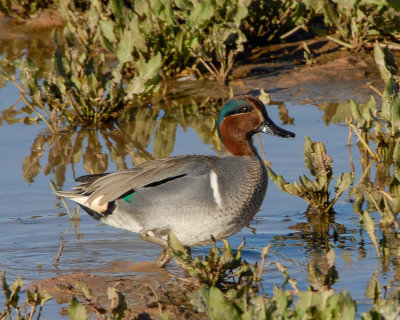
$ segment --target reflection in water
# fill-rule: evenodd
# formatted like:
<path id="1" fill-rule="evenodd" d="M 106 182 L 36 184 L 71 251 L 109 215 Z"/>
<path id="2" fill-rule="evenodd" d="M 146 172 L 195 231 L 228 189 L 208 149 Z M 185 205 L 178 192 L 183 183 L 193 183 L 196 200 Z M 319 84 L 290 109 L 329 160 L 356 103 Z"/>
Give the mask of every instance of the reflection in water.
<path id="1" fill-rule="evenodd" d="M 347 241 L 355 239 L 349 239 L 347 235 L 348 231 L 345 226 L 337 223 L 335 223 L 334 215 L 320 214 L 306 214 L 307 222 L 298 223 L 290 228 L 290 229 L 299 231 L 288 235 L 289 239 L 303 240 L 305 245 L 306 252 L 310 252 L 312 254 L 319 254 L 323 252 L 320 250 L 328 250 L 330 247 L 330 242 L 335 243 L 338 247 L 342 247 L 346 245 Z"/>
<path id="2" fill-rule="evenodd" d="M 316 291 L 325 290 L 331 289 L 332 285 L 338 280 L 339 276 L 338 272 L 335 266 L 335 258 L 336 254 L 333 248 L 329 248 L 320 256 L 312 258 L 308 264 L 307 270 L 308 272 L 308 279 L 310 283 L 312 290 Z"/>
<path id="3" fill-rule="evenodd" d="M 351 101 L 347 101 L 343 102 L 329 102 L 318 104 L 317 107 L 320 110 L 324 112 L 322 119 L 326 125 L 333 124 L 342 124 L 346 123 L 346 119 L 348 119 L 352 117 L 351 105 Z M 358 106 L 361 112 L 367 107 L 367 103 L 359 103 Z"/>
<path id="4" fill-rule="evenodd" d="M 398 196 L 400 193 L 400 183 L 394 172 L 399 170 L 398 166 L 394 163 L 385 161 L 386 162 L 377 162 L 371 159 L 370 155 L 359 146 L 360 159 L 359 162 L 362 167 L 362 175 L 359 179 L 350 192 L 354 200 L 353 210 L 357 213 L 361 214 L 364 208 L 369 212 L 374 212 L 378 211 L 382 214 L 381 224 L 394 224 L 399 231 L 399 225 L 396 218 L 400 210 L 400 199 Z"/>
<path id="5" fill-rule="evenodd" d="M 325 124 L 327 125 L 335 123 L 345 123 L 345 119 L 351 117 L 352 115 L 350 105 L 350 101 L 345 101 L 347 102 L 333 103 L 322 103 L 318 105 L 317 106 L 319 110 L 324 111 L 324 114 L 322 118 Z"/>
<path id="6" fill-rule="evenodd" d="M 214 144 L 214 128 L 217 111 L 216 106 L 223 104 L 219 101 L 210 100 L 210 104 L 200 109 L 194 101 L 189 105 L 177 105 L 176 101 L 170 104 L 166 104 L 162 109 L 157 105 L 131 109 L 122 115 L 119 122 L 109 127 L 98 129 L 84 129 L 76 131 L 65 131 L 55 135 L 48 132 L 38 135 L 33 143 L 30 155 L 24 158 L 23 165 L 23 175 L 26 181 L 31 183 L 38 174 L 43 170 L 45 175 L 53 174 L 57 187 L 63 187 L 67 165 L 73 166 L 82 161 L 85 171 L 92 174 L 105 172 L 108 168 L 110 160 L 114 163 L 119 171 L 156 158 L 168 157 L 174 149 L 175 135 L 178 125 L 184 128 L 191 127 L 199 134 L 202 141 L 207 144 Z M 153 153 L 147 151 L 154 135 Z M 47 163 L 42 166 L 43 156 L 48 153 Z M 131 163 L 127 164 L 127 157 L 131 158 Z"/>
<path id="7" fill-rule="evenodd" d="M 39 76 L 41 79 L 41 73 L 50 68 L 50 59 L 53 53 L 54 45 L 50 36 L 50 30 L 44 30 L 40 31 L 36 30 L 34 32 L 27 34 L 23 34 L 19 31 L 15 32 L 11 30 L 0 30 L 0 56 L 2 60 L 4 59 L 10 61 L 19 60 L 23 57 L 28 57 L 34 61 L 39 68 Z M 17 72 L 17 68 L 14 66 L 6 64 L 5 66 L 5 70 L 8 74 L 13 75 Z M 0 88 L 4 87 L 7 82 L 0 72 Z"/>
<path id="8" fill-rule="evenodd" d="M 298 231 L 283 235 L 274 237 L 274 241 L 278 241 L 280 243 L 287 241 L 294 241 L 303 243 L 304 250 L 311 258 L 321 256 L 330 250 L 332 242 L 337 248 L 347 248 L 357 242 L 355 237 L 351 235 L 351 231 L 347 229 L 344 225 L 335 222 L 335 218 L 334 215 L 320 214 L 315 214 L 307 212 L 304 214 L 308 222 L 301 222 L 289 227 L 289 229 Z"/>
<path id="9" fill-rule="evenodd" d="M 272 243 L 277 246 L 286 246 L 293 242 L 300 243 L 306 255 L 308 279 L 312 289 L 316 291 L 330 289 L 333 284 L 339 279 L 339 275 L 335 265 L 335 253 L 333 246 L 337 248 L 348 248 L 351 246 L 355 247 L 356 242 L 356 238 L 350 235 L 352 233 L 343 225 L 335 222 L 335 218 L 334 214 L 329 215 L 317 213 L 308 210 L 304 214 L 308 222 L 300 222 L 288 228 L 297 231 L 284 235 L 274 236 Z"/>
<path id="10" fill-rule="evenodd" d="M 292 116 L 291 118 L 284 102 L 276 101 L 271 101 L 270 100 L 269 105 L 277 105 L 279 110 L 279 116 L 282 122 L 282 124 L 289 124 L 293 125 L 295 120 Z"/>

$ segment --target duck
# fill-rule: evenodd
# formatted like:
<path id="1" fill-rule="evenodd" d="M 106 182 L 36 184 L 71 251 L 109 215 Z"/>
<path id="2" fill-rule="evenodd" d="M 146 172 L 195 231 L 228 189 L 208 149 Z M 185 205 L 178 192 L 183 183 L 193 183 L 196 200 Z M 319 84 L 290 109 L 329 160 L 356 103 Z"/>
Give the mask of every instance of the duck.
<path id="1" fill-rule="evenodd" d="M 168 235 L 171 231 L 183 245 L 189 249 L 194 246 L 203 245 L 229 237 L 248 225 L 260 208 L 266 194 L 268 183 L 268 175 L 264 163 L 253 144 L 253 135 L 263 133 L 285 138 L 296 137 L 294 133 L 278 127 L 269 117 L 264 104 L 256 97 L 249 95 L 239 95 L 228 100 L 222 107 L 217 120 L 217 132 L 223 149 L 220 155 L 184 155 L 149 161 L 131 169 L 110 173 L 95 174 L 82 176 L 75 179 L 79 184 L 67 191 L 57 190 L 56 195 L 74 201 L 95 219 L 108 225 L 138 233 L 143 240 L 162 246 L 162 252 L 156 261 L 159 266 L 165 266 L 173 257 L 168 247 Z"/>

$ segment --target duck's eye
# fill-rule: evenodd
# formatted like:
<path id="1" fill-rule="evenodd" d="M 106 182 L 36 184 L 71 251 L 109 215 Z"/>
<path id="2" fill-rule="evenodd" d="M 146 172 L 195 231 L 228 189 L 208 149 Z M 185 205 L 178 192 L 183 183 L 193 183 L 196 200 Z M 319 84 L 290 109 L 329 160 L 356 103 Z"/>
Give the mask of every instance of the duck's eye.
<path id="1" fill-rule="evenodd" d="M 245 113 L 251 111 L 251 108 L 248 106 L 244 106 L 240 108 L 239 111 L 241 113 Z"/>

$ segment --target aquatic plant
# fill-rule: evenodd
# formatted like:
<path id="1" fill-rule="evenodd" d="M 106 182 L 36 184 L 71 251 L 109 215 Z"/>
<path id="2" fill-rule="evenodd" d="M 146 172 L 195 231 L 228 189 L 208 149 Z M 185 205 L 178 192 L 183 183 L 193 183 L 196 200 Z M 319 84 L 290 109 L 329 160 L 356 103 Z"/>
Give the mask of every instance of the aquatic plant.
<path id="1" fill-rule="evenodd" d="M 395 225 L 399 232 L 400 231 L 400 227 L 396 219 L 397 216 L 400 211 L 400 200 L 398 196 L 400 189 L 398 174 L 394 175 L 391 172 L 391 163 L 378 163 L 372 158 L 360 156 L 364 158 L 361 161 L 363 173 L 359 180 L 350 191 L 350 193 L 353 199 L 353 211 L 361 215 L 361 217 L 365 216 L 365 212 L 369 213 L 378 211 L 381 216 L 380 223 L 382 225 Z M 375 173 L 371 172 L 375 168 Z M 397 171 L 396 166 L 394 169 Z"/>
<path id="2" fill-rule="evenodd" d="M 169 233 L 168 238 L 169 248 L 177 264 L 181 266 L 189 275 L 193 276 L 200 285 L 196 290 L 189 294 L 191 302 L 199 312 L 207 314 L 210 319 L 265 319 L 266 309 L 264 298 L 258 294 L 260 288 L 261 274 L 264 267 L 266 256 L 270 246 L 265 247 L 262 251 L 262 257 L 261 268 L 258 270 L 258 265 L 252 266 L 242 259 L 241 252 L 245 244 L 245 241 L 233 252 L 231 247 L 228 241 L 224 239 L 222 249 L 217 249 L 215 239 L 212 239 L 212 245 L 208 254 L 201 259 L 197 257 L 193 259 L 188 250 L 179 241 L 173 233 Z"/>
<path id="3" fill-rule="evenodd" d="M 23 280 L 19 277 L 12 285 L 8 285 L 6 278 L 6 272 L 4 269 L 1 276 L 2 290 L 5 297 L 5 310 L 1 311 L 0 309 L 0 319 L 12 319 L 12 315 L 16 315 L 16 319 L 29 320 L 33 319 L 35 315 L 39 320 L 44 304 L 52 298 L 49 294 L 40 287 L 35 287 L 33 291 L 29 290 L 26 291 L 26 299 L 21 305 L 20 298 L 20 293 L 23 286 Z M 30 307 L 30 310 L 27 310 L 27 307 Z"/>
<path id="4" fill-rule="evenodd" d="M 357 136 L 360 144 L 368 151 L 370 155 L 378 159 L 393 161 L 397 164 L 400 164 L 400 143 L 398 139 L 400 136 L 400 96 L 399 91 L 400 77 L 397 75 L 398 69 L 393 56 L 388 48 L 381 49 L 380 45 L 377 42 L 374 47 L 374 54 L 376 63 L 381 73 L 381 77 L 385 82 L 385 87 L 384 91 L 381 95 L 382 99 L 381 107 L 378 106 L 375 100 L 372 96 L 362 111 L 354 101 L 351 105 L 352 115 L 352 119 L 347 121 L 348 125 L 353 129 Z M 376 144 L 376 150 L 374 154 L 370 147 L 370 140 Z"/>
<path id="5" fill-rule="evenodd" d="M 149 2 L 140 0 L 132 3 L 121 0 L 116 0 L 104 2 L 97 0 L 91 2 L 87 10 L 83 10 L 80 14 L 82 19 L 76 18 L 76 0 L 60 0 L 60 7 L 63 17 L 67 22 L 68 27 L 85 43 L 86 34 L 81 31 L 82 22 L 89 21 L 91 25 L 96 27 L 96 43 L 117 56 L 120 62 L 133 64 L 140 59 L 147 62 L 157 55 L 161 54 L 161 65 L 160 70 L 163 77 L 167 78 L 177 75 L 186 68 L 190 68 L 200 74 L 208 71 L 217 80 L 226 81 L 233 65 L 233 58 L 239 52 L 243 51 L 243 43 L 246 39 L 239 28 L 241 22 L 247 14 L 247 6 L 250 0 L 210 0 L 199 2 L 192 0 L 183 2 L 179 1 L 171 1 L 167 2 L 159 0 Z M 202 71 L 197 66 L 202 65 Z"/>
<path id="6" fill-rule="evenodd" d="M 400 12 L 399 14 L 400 7 L 399 3 L 395 1 L 381 1 L 378 3 L 365 0 L 346 0 L 342 1 L 332 0 L 302 0 L 310 15 L 310 20 L 315 17 L 322 16 L 326 25 L 335 31 L 339 34 L 339 39 L 330 35 L 326 35 L 326 31 L 310 26 L 312 30 L 324 35 L 330 40 L 350 49 L 359 49 L 362 47 L 371 47 L 370 43 L 375 40 L 377 35 L 385 36 L 386 35 L 398 35 L 400 31 Z M 393 43 L 394 47 L 397 44 Z"/>
<path id="7" fill-rule="evenodd" d="M 7 124 L 21 123 L 21 122 L 25 124 L 38 123 L 39 119 L 38 114 L 33 114 L 32 109 L 27 106 L 19 107 L 18 103 L 22 100 L 19 97 L 10 107 L 6 108 L 0 112 L 0 126 L 5 122 L 9 123 Z M 0 77 L 5 80 L 2 84 L 4 85 L 10 80 L 15 82 L 16 86 L 20 88 L 21 91 L 25 91 L 17 82 L 15 76 L 16 69 L 20 67 L 20 61 L 10 61 L 6 59 L 0 60 Z"/>
<path id="8" fill-rule="evenodd" d="M 363 174 L 351 192 L 354 199 L 354 211 L 359 213 L 364 222 L 373 221 L 369 218 L 369 212 L 378 211 L 381 215 L 380 225 L 394 225 L 399 233 L 400 227 L 396 219 L 400 208 L 400 200 L 398 196 L 400 189 L 400 97 L 399 90 L 400 78 L 397 74 L 398 68 L 389 49 L 385 48 L 382 50 L 378 43 L 374 46 L 375 60 L 379 68 L 382 78 L 385 82 L 385 89 L 381 95 L 382 99 L 380 108 L 373 96 L 363 108 L 354 102 L 351 103 L 352 119 L 348 119 L 347 123 L 352 131 L 356 134 L 361 155 L 361 162 L 363 169 Z M 377 160 L 374 181 L 371 181 L 371 167 Z M 367 232 L 377 247 L 377 242 L 373 240 L 373 232 Z M 373 229 L 374 225 L 370 222 L 367 231 Z M 366 209 L 362 208 L 365 201 L 367 205 Z M 376 147 L 373 152 L 373 143 Z"/>
<path id="9" fill-rule="evenodd" d="M 124 295 L 115 286 L 107 288 L 107 296 L 111 306 L 104 308 L 98 301 L 98 297 L 95 296 L 90 288 L 82 281 L 78 281 L 75 287 L 65 287 L 64 289 L 73 295 L 69 302 L 68 313 L 71 320 L 79 320 L 88 319 L 88 313 L 94 313 L 100 319 L 131 319 L 132 317 L 129 309 L 129 305 Z M 77 296 L 82 296 L 84 301 L 83 303 L 79 302 Z"/>
<path id="10" fill-rule="evenodd" d="M 169 233 L 168 242 L 172 255 L 175 259 L 176 263 L 184 269 L 191 275 L 196 277 L 201 284 L 205 284 L 209 287 L 213 286 L 227 289 L 230 280 L 232 286 L 236 283 L 241 283 L 243 278 L 247 279 L 254 276 L 254 272 L 246 262 L 242 261 L 241 255 L 241 251 L 245 244 L 245 241 L 238 247 L 236 253 L 234 254 L 228 241 L 223 239 L 223 246 L 221 250 L 216 247 L 216 241 L 212 237 L 212 245 L 208 255 L 203 258 L 202 260 L 198 258 L 192 259 L 189 250 L 182 245 L 173 233 Z"/>
<path id="11" fill-rule="evenodd" d="M 52 35 L 56 48 L 53 58 L 53 68 L 42 82 L 38 77 L 38 70 L 34 62 L 29 59 L 24 59 L 21 65 L 21 79 L 22 87 L 17 84 L 14 76 L 8 76 L 20 90 L 21 96 L 26 105 L 23 110 L 36 116 L 45 123 L 54 134 L 64 127 L 91 126 L 98 126 L 116 119 L 120 111 L 134 100 L 146 95 L 158 85 L 158 70 L 161 64 L 161 58 L 159 54 L 147 62 L 142 59 L 138 60 L 135 66 L 134 75 L 129 80 L 122 76 L 126 66 L 120 64 L 112 73 L 107 71 L 105 56 L 101 53 L 94 58 L 90 43 L 84 47 L 77 45 L 70 30 L 66 29 L 63 35 L 67 41 L 65 51 L 62 50 L 55 29 Z"/>
<path id="12" fill-rule="evenodd" d="M 323 142 L 312 142 L 306 135 L 305 139 L 304 154 L 305 164 L 310 173 L 316 180 L 310 180 L 306 175 L 300 176 L 300 183 L 295 182 L 289 183 L 281 176 L 275 174 L 269 166 L 266 166 L 270 177 L 281 190 L 295 196 L 299 196 L 306 200 L 309 204 L 307 212 L 326 213 L 333 213 L 333 204 L 337 201 L 344 191 L 348 189 L 353 182 L 354 178 L 353 173 L 341 173 L 336 182 L 335 191 L 335 195 L 331 200 L 330 196 L 329 185 L 333 178 L 332 159 L 326 152 Z"/>
<path id="13" fill-rule="evenodd" d="M 366 156 L 361 155 L 360 157 L 363 170 L 363 174 L 353 188 L 351 188 L 350 193 L 353 199 L 353 210 L 360 216 L 360 224 L 367 234 L 375 248 L 379 259 L 386 265 L 394 249 L 398 250 L 400 246 L 399 240 L 400 229 L 400 225 L 397 218 L 400 211 L 400 197 L 399 199 L 400 186 L 398 178 L 390 170 L 391 164 L 387 162 L 376 162 L 376 159 L 371 160 L 368 153 Z M 378 212 L 380 216 L 379 223 L 374 222 L 378 220 L 369 213 Z M 375 173 L 371 172 L 375 163 Z M 398 170 L 395 166 L 394 170 Z"/>
<path id="14" fill-rule="evenodd" d="M 261 277 L 268 251 L 270 246 L 264 248 L 261 255 L 262 260 L 259 268 L 257 262 L 253 267 L 240 257 L 244 242 L 236 249 L 236 254 L 233 253 L 228 241 L 223 239 L 223 246 L 220 250 L 216 248 L 214 240 L 208 255 L 201 260 L 198 258 L 192 259 L 189 253 L 177 240 L 173 234 L 169 234 L 169 244 L 176 261 L 184 270 L 194 277 L 202 285 L 189 295 L 191 302 L 199 312 L 206 313 L 210 319 L 280 319 L 284 318 L 291 319 L 300 319 L 311 316 L 315 319 L 339 319 L 343 317 L 347 319 L 355 319 L 356 305 L 347 292 L 335 294 L 334 290 L 323 287 L 310 289 L 304 292 L 298 290 L 295 280 L 290 278 L 286 268 L 282 264 L 276 263 L 285 278 L 283 284 L 279 287 L 274 284 L 273 295 L 268 298 L 258 293 L 263 291 L 261 284 Z M 328 271 L 328 275 L 317 275 L 321 278 L 329 279 L 333 276 Z M 285 287 L 289 282 L 293 289 L 285 291 Z M 299 297 L 298 301 L 294 306 L 295 295 Z M 316 278 L 316 268 L 311 276 Z"/>
<path id="15" fill-rule="evenodd" d="M 330 288 L 335 278 L 333 248 L 329 249 L 326 254 L 329 268 L 324 272 L 318 271 L 317 263 L 310 266 L 309 279 L 313 286 L 301 292 L 296 285 L 296 280 L 291 278 L 287 269 L 276 261 L 276 266 L 281 272 L 284 279 L 281 285 L 274 285 L 272 294 L 268 296 L 262 293 L 261 277 L 270 245 L 262 249 L 260 266 L 248 264 L 241 256 L 242 245 L 233 251 L 228 241 L 224 241 L 223 248 L 217 249 L 213 243 L 208 255 L 200 259 L 192 259 L 179 242 L 170 234 L 170 245 L 177 263 L 193 276 L 192 280 L 176 278 L 176 281 L 184 283 L 184 290 L 180 304 L 190 302 L 200 315 L 205 314 L 211 319 L 261 319 L 347 319 L 352 320 L 356 318 L 357 305 L 347 291 L 337 292 Z M 127 298 L 117 287 L 118 283 L 107 288 L 106 298 L 95 295 L 85 281 L 78 281 L 74 286 L 67 284 L 57 288 L 70 295 L 68 310 L 69 317 L 76 320 L 87 319 L 92 314 L 101 319 L 131 319 L 136 316 L 135 309 L 130 306 Z M 4 270 L 2 276 L 2 286 L 6 301 L 6 309 L 0 312 L 0 319 L 10 318 L 13 311 L 21 319 L 32 319 L 35 314 L 39 319 L 43 306 L 51 297 L 39 287 L 33 293 L 27 290 L 27 300 L 22 306 L 19 301 L 22 284 L 20 277 L 11 287 L 6 283 Z M 368 297 L 373 298 L 373 307 L 362 315 L 362 319 L 367 320 L 380 318 L 395 319 L 400 316 L 400 289 L 394 290 L 390 296 L 384 298 L 377 279 L 373 276 L 369 288 Z M 212 265 L 220 267 L 210 269 L 214 275 L 219 268 L 220 274 L 231 275 L 228 277 L 218 277 L 221 282 L 202 282 L 205 275 L 204 268 L 211 265 L 212 261 L 217 262 Z M 159 308 L 160 316 L 164 319 L 170 319 L 168 313 L 164 311 L 162 305 L 167 303 L 171 297 L 170 293 L 164 297 L 168 299 L 164 301 L 157 294 L 164 294 L 151 289 Z M 28 313 L 25 306 L 32 306 Z M 228 270 L 228 264 L 235 269 Z M 292 288 L 287 289 L 288 283 Z"/>
<path id="16" fill-rule="evenodd" d="M 286 38 L 301 28 L 301 27 L 306 28 L 306 26 L 309 21 L 310 16 L 306 11 L 306 7 L 303 1 L 290 1 L 286 0 L 282 1 L 272 1 L 254 0 L 251 1 L 248 9 L 249 13 L 246 18 L 242 21 L 242 26 L 241 28 L 251 45 L 263 45 L 266 41 L 269 42 L 279 37 L 282 39 Z"/>
<path id="17" fill-rule="evenodd" d="M 388 297 L 384 299 L 381 298 L 381 290 L 378 283 L 376 281 L 376 285 L 374 289 L 375 293 L 374 300 L 374 304 L 371 310 L 364 312 L 361 316 L 361 320 L 385 319 L 397 319 L 400 315 L 400 290 L 397 290 Z"/>
<path id="18" fill-rule="evenodd" d="M 257 264 L 252 266 L 241 260 L 240 255 L 243 244 L 238 247 L 236 255 L 232 253 L 229 243 L 225 240 L 223 246 L 220 250 L 216 249 L 214 243 L 208 255 L 201 260 L 197 258 L 193 260 L 174 236 L 170 234 L 170 245 L 177 263 L 202 284 L 189 295 L 191 302 L 196 308 L 198 312 L 207 314 L 210 319 L 307 319 L 347 319 L 351 320 L 356 318 L 356 303 L 347 291 L 337 293 L 329 286 L 333 284 L 335 278 L 334 263 L 330 262 L 331 267 L 325 275 L 317 274 L 315 266 L 308 267 L 313 270 L 309 275 L 314 283 L 323 281 L 322 285 L 314 286 L 305 291 L 300 291 L 296 285 L 296 280 L 290 278 L 288 271 L 283 265 L 275 263 L 284 276 L 284 281 L 280 286 L 274 285 L 273 293 L 269 298 L 258 293 L 263 291 L 260 282 L 261 276 L 269 246 L 263 249 L 261 266 L 259 270 Z M 204 283 L 204 272 L 196 272 L 201 264 L 201 270 L 209 265 L 210 261 L 216 261 L 221 267 L 227 261 L 235 261 L 235 276 L 243 274 L 242 281 L 233 282 L 230 286 L 213 285 L 209 283 Z M 363 319 L 375 319 L 374 316 L 383 316 L 395 319 L 400 313 L 400 290 L 395 291 L 388 299 L 381 299 L 379 284 L 375 281 L 374 307 L 363 315 Z M 332 261 L 332 249 L 326 253 Z M 292 290 L 286 290 L 287 283 L 292 286 Z M 230 257 L 224 260 L 223 257 Z"/>

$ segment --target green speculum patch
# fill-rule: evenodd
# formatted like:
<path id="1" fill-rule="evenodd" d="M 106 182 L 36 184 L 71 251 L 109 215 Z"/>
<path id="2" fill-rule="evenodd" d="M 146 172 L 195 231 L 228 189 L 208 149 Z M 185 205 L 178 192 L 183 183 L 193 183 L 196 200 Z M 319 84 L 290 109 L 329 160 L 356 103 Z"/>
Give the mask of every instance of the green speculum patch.
<path id="1" fill-rule="evenodd" d="M 134 192 L 128 195 L 123 198 L 122 199 L 127 202 L 130 203 L 131 203 L 132 199 L 131 201 L 132 196 L 136 193 Z"/>

